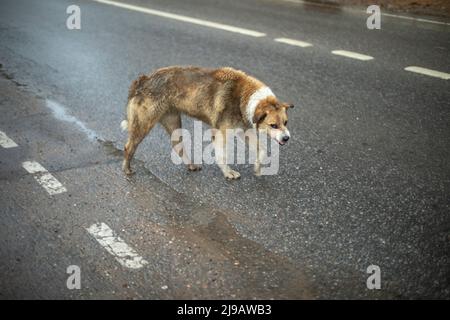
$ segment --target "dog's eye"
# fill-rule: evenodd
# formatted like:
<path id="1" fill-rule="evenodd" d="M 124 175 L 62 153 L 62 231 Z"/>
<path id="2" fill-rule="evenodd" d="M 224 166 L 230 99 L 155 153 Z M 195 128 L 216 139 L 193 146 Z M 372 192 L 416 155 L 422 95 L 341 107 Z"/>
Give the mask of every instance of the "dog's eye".
<path id="1" fill-rule="evenodd" d="M 271 124 L 271 127 L 275 129 L 279 128 L 278 127 L 278 125 L 276 124 Z"/>

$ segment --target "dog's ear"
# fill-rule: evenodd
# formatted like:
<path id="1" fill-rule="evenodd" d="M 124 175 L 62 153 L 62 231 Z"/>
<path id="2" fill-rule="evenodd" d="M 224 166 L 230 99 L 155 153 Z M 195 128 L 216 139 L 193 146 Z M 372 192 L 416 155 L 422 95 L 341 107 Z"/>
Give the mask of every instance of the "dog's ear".
<path id="1" fill-rule="evenodd" d="M 294 105 L 291 103 L 283 103 L 282 106 L 287 109 L 292 108 L 294 108 Z"/>
<path id="2" fill-rule="evenodd" d="M 265 108 L 259 107 L 255 109 L 255 112 L 253 118 L 253 123 L 257 124 L 263 121 L 264 119 L 267 115 L 267 109 Z"/>

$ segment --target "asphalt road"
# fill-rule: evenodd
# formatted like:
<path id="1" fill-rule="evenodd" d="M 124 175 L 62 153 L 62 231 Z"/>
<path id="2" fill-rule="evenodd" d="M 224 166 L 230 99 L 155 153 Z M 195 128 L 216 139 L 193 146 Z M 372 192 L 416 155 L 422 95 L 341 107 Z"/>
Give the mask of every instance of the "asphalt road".
<path id="1" fill-rule="evenodd" d="M 450 73 L 450 25 L 383 16 L 381 30 L 367 30 L 365 12 L 280 1 L 252 0 L 126 1 L 120 2 L 159 11 L 157 15 L 91 1 L 32 1 L 17 0 L 0 2 L 0 130 L 18 146 L 0 149 L 0 298 L 146 298 L 151 299 L 190 298 L 365 298 L 450 298 L 450 162 L 450 81 L 406 71 L 404 67 L 415 66 Z M 125 137 L 118 125 L 124 118 L 128 86 L 137 75 L 163 66 L 176 65 L 233 66 L 264 80 L 280 98 L 296 105 L 289 115 L 290 142 L 281 151 L 279 174 L 254 178 L 251 165 L 236 166 L 243 176 L 237 181 L 226 181 L 216 165 L 204 165 L 201 172 L 192 173 L 170 161 L 169 139 L 161 127 L 156 127 L 141 145 L 135 158 L 136 175 L 127 180 L 119 169 Z M 160 15 L 161 11 L 265 33 L 260 38 Z M 22 164 L 26 161 L 38 161 L 65 190 L 50 195 L 43 186 L 42 173 L 29 174 Z M 73 3 L 81 7 L 81 30 L 66 29 L 66 8 Z M 72 264 L 81 267 L 81 289 L 68 290 L 66 268 Z M 369 265 L 379 265 L 381 272 L 381 290 L 369 290 L 366 285 Z M 370 56 L 374 59 L 362 61 L 330 53 L 335 50 L 347 50 Z M 278 38 L 288 38 L 313 44 L 304 48 L 274 41 Z M 89 232 L 91 226 L 107 226 L 112 234 Z M 184 127 L 192 129 L 192 120 L 185 118 Z M 135 269 L 123 262 L 133 260 Z"/>

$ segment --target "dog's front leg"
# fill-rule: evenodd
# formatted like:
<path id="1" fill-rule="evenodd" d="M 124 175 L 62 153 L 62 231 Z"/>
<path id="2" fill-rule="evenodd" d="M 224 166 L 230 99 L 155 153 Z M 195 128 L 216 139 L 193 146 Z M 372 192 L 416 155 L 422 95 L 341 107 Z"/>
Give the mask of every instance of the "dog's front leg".
<path id="1" fill-rule="evenodd" d="M 261 145 L 258 146 L 256 153 L 256 157 L 254 165 L 254 172 L 256 176 L 260 176 L 261 174 L 261 163 L 263 163 L 265 159 L 266 151 L 266 149 Z M 255 148 L 256 150 L 256 147 Z"/>
<path id="2" fill-rule="evenodd" d="M 240 178 L 240 173 L 236 171 L 231 169 L 228 165 L 227 160 L 227 145 L 226 134 L 225 130 L 220 130 L 214 134 L 214 143 L 216 162 L 219 167 L 227 179 L 236 179 Z"/>
<path id="3" fill-rule="evenodd" d="M 256 133 L 256 129 L 250 129 L 244 134 L 243 132 L 239 133 L 240 138 L 245 142 L 246 142 L 246 136 L 248 139 L 249 150 L 254 156 L 254 173 L 257 177 L 261 175 L 261 163 L 263 163 L 266 154 L 266 150 L 262 144 L 260 144 Z M 259 147 L 258 148 L 258 144 L 259 142 Z M 249 158 L 252 159 L 252 157 Z"/>
<path id="4" fill-rule="evenodd" d="M 193 163 L 192 162 L 187 154 L 185 147 L 183 145 L 182 139 L 180 139 L 178 143 L 172 141 L 172 145 L 173 149 L 178 156 L 182 159 L 183 163 L 186 164 L 187 167 L 189 171 L 196 171 L 201 170 L 201 166 Z"/>

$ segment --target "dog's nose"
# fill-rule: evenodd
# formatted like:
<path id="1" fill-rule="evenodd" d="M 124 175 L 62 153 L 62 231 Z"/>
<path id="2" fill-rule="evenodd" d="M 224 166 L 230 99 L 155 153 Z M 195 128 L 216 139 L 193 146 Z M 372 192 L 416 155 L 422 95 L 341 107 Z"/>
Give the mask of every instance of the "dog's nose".
<path id="1" fill-rule="evenodd" d="M 282 142 L 287 142 L 289 140 L 289 136 L 285 135 L 287 136 L 283 136 L 282 140 L 284 141 Z"/>

